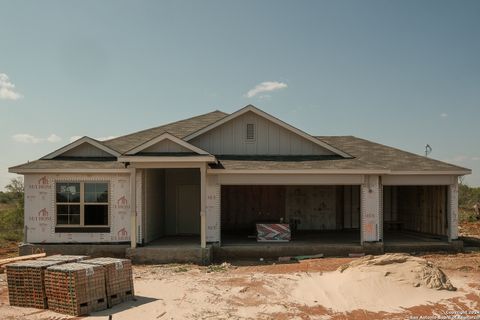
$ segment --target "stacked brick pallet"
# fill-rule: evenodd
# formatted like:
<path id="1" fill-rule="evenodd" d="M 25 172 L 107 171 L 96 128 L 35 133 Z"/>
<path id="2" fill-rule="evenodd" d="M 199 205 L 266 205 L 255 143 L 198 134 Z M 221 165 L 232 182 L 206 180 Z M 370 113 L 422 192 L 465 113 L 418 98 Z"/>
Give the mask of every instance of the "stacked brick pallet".
<path id="1" fill-rule="evenodd" d="M 134 294 L 132 271 L 131 261 L 126 259 L 104 258 L 98 258 L 82 261 L 82 264 L 90 264 L 104 267 L 105 275 L 106 291 L 108 307 L 111 307 L 115 305 L 131 299 L 133 298 Z"/>
<path id="2" fill-rule="evenodd" d="M 50 310 L 62 313 L 76 316 L 106 309 L 107 305 L 105 286 L 105 272 L 103 266 L 79 263 L 68 263 L 66 264 L 53 266 L 48 268 L 45 274 L 45 287 L 48 300 L 48 306 Z"/>
<path id="3" fill-rule="evenodd" d="M 6 268 L 9 293 L 10 304 L 14 306 L 41 308 L 75 316 L 87 314 L 91 312 L 103 310 L 133 298 L 134 292 L 131 261 L 126 259 L 100 258 L 85 260 L 88 256 L 54 255 L 36 260 L 31 260 L 8 264 Z"/>
<path id="4" fill-rule="evenodd" d="M 89 258 L 89 256 L 77 255 L 63 255 L 57 254 L 59 255 L 53 255 L 38 259 L 38 260 L 43 261 L 58 261 L 62 263 L 67 263 L 78 262 Z"/>
<path id="5" fill-rule="evenodd" d="M 44 278 L 46 268 L 60 264 L 60 261 L 46 261 L 30 260 L 14 263 L 7 265 L 7 276 L 10 305 L 24 307 L 47 308 L 47 298 L 44 286 Z"/>

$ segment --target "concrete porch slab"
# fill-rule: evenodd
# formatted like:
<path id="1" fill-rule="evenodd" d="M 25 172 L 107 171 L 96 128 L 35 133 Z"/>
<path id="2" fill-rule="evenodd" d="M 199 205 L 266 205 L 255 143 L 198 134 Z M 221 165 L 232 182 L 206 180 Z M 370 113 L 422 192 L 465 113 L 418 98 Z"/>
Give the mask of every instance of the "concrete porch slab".
<path id="1" fill-rule="evenodd" d="M 132 248 L 126 248 L 126 258 L 131 259 L 134 264 L 153 264 L 176 263 L 182 263 L 209 264 L 212 260 L 212 251 L 211 246 L 207 246 L 207 249 L 202 249 L 198 244 L 196 245 L 166 246 L 151 246 Z"/>

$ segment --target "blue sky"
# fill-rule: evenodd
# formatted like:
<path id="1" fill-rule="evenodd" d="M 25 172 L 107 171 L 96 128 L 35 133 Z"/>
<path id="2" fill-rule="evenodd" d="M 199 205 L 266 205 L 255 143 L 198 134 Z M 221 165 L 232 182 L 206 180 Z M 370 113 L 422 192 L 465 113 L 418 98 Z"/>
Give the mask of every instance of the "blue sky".
<path id="1" fill-rule="evenodd" d="M 480 185 L 480 1 L 75 1 L 0 1 L 0 151 L 0 186 L 4 186 L 13 175 L 7 174 L 7 167 L 38 158 L 68 143 L 72 137 L 86 135 L 96 138 L 116 136 L 218 109 L 231 112 L 251 103 L 313 135 L 354 135 L 421 154 L 427 142 L 433 147 L 432 157 L 471 168 L 475 172 L 465 180 L 471 185 Z"/>

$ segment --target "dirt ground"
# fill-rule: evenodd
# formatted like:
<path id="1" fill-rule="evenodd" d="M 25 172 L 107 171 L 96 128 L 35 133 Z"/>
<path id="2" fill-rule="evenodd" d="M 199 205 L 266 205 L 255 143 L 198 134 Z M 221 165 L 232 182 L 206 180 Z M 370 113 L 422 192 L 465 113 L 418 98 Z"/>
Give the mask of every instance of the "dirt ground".
<path id="1" fill-rule="evenodd" d="M 330 275 L 341 266 L 355 260 L 357 258 L 327 258 L 290 263 L 280 263 L 272 261 L 262 262 L 256 261 L 207 266 L 208 267 L 185 264 L 153 265 L 142 265 L 134 266 L 134 278 L 136 299 L 107 310 L 92 314 L 88 317 L 74 318 L 46 310 L 12 307 L 8 305 L 8 292 L 5 274 L 0 274 L 0 319 L 15 320 L 108 319 L 116 320 L 131 319 L 280 319 L 419 319 L 480 319 L 480 252 L 472 253 L 448 254 L 435 253 L 418 255 L 442 269 L 458 289 L 455 293 L 445 293 L 443 298 L 439 298 L 437 292 L 425 290 L 425 297 L 421 303 L 405 306 L 405 301 L 398 300 L 396 306 L 382 306 L 381 298 L 390 294 L 379 289 L 377 303 L 374 307 L 338 311 L 327 303 L 322 304 L 314 297 L 323 290 L 314 283 L 324 275 Z M 461 236 L 480 238 L 480 222 L 461 222 L 459 230 Z M 17 243 L 3 243 L 0 247 L 0 259 L 17 255 Z M 298 301 L 298 288 L 305 291 L 306 296 L 313 296 L 312 301 Z M 343 299 L 350 299 L 358 305 L 362 294 L 355 298 L 354 289 L 356 283 L 352 283 L 352 295 Z M 326 289 L 325 294 L 321 294 L 324 302 L 331 293 Z M 298 287 L 298 283 L 307 282 L 309 286 Z"/>
<path id="2" fill-rule="evenodd" d="M 460 222 L 459 225 L 459 236 L 480 238 L 480 221 L 475 221 L 473 222 Z"/>
<path id="3" fill-rule="evenodd" d="M 273 262 L 245 262 L 234 264 L 211 265 L 207 267 L 183 264 L 134 266 L 134 276 L 136 300 L 122 304 L 110 309 L 92 314 L 88 319 L 109 319 L 110 314 L 113 320 L 128 319 L 318 319 L 401 319 L 420 317 L 466 315 L 480 311 L 480 253 L 464 254 L 427 254 L 421 256 L 441 268 L 459 290 L 455 292 L 444 292 L 445 299 L 429 301 L 429 291 L 432 298 L 439 293 L 432 289 L 424 289 L 427 293 L 422 304 L 402 308 L 400 300 L 394 310 L 390 307 L 384 312 L 381 305 L 375 306 L 376 311 L 361 309 L 339 311 L 318 303 L 299 303 L 295 298 L 294 286 L 298 283 L 312 278 L 313 286 L 315 277 L 332 274 L 340 266 L 354 260 L 353 258 L 328 258 L 281 264 Z M 0 274 L 0 318 L 10 320 L 25 319 L 47 320 L 73 319 L 47 310 L 13 307 L 8 305 L 8 294 L 5 274 Z M 389 292 L 377 292 L 379 299 Z"/>

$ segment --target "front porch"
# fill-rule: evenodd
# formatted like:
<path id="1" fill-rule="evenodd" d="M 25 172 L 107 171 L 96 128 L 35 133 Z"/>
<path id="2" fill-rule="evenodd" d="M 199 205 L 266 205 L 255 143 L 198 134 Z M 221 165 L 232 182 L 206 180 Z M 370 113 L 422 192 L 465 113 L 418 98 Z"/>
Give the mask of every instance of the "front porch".
<path id="1" fill-rule="evenodd" d="M 285 243 L 263 243 L 243 237 L 230 236 L 224 237 L 221 244 L 210 244 L 203 250 L 199 245 L 199 238 L 195 236 L 180 236 L 164 237 L 151 242 L 143 247 L 131 248 L 126 248 L 126 256 L 136 263 L 192 263 L 205 264 L 213 262 L 220 263 L 225 261 L 248 260 L 257 260 L 261 258 L 268 260 L 278 260 L 279 257 L 322 254 L 326 256 L 347 256 L 352 253 L 359 254 L 381 254 L 385 252 L 409 252 L 407 253 L 438 251 L 458 252 L 462 250 L 461 241 L 450 242 L 445 238 L 430 236 L 424 234 L 398 231 L 390 233 L 388 237 L 384 242 L 360 244 L 357 240 L 357 234 L 352 231 L 326 231 L 321 232 L 298 234 L 293 241 Z"/>
<path id="2" fill-rule="evenodd" d="M 160 263 L 183 262 L 207 263 L 211 261 L 266 259 L 276 260 L 280 257 L 322 254 L 326 256 L 345 256 L 351 253 L 380 254 L 384 252 L 461 251 L 461 242 L 455 240 L 455 185 L 438 187 L 423 186 L 426 195 L 432 193 L 432 197 L 415 197 L 399 192 L 394 201 L 390 193 L 385 192 L 380 176 L 296 175 L 276 175 L 252 177 L 236 176 L 220 177 L 209 173 L 205 165 L 175 167 L 162 167 L 158 164 L 136 169 L 141 172 L 140 186 L 136 185 L 138 203 L 136 215 L 139 219 L 135 225 L 139 231 L 134 245 L 126 251 L 128 256 L 138 263 Z M 289 223 L 292 230 L 292 241 L 280 243 L 258 243 L 255 237 L 257 223 L 280 223 Z M 444 223 L 437 228 L 433 223 L 428 224 L 429 228 L 424 228 L 426 221 L 436 221 L 437 217 L 442 217 Z M 407 212 L 401 207 L 396 207 L 395 203 L 407 203 L 407 199 L 409 204 Z M 421 215 L 426 218 L 412 220 L 407 217 Z M 439 230 L 438 234 L 433 236 L 428 233 Z M 392 226 L 392 221 L 404 224 Z"/>

